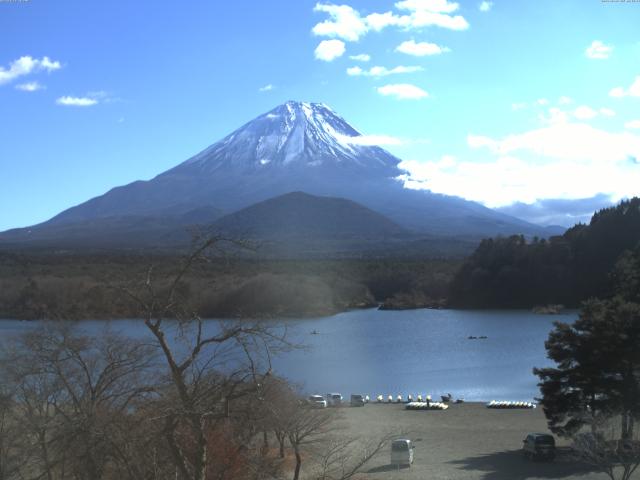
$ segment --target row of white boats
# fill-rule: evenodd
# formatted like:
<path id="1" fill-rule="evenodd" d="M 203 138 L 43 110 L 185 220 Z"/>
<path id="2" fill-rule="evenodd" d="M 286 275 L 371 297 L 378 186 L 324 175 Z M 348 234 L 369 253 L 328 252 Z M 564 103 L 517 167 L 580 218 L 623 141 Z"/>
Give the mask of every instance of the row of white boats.
<path id="1" fill-rule="evenodd" d="M 375 398 L 377 403 L 410 403 L 414 402 L 423 403 L 432 403 L 432 399 L 431 395 L 426 395 L 423 397 L 420 393 L 415 397 L 410 394 L 405 397 L 402 395 L 398 395 L 394 398 L 391 394 L 386 397 L 379 395 Z M 451 400 L 452 396 L 442 396 L 442 402 L 437 403 L 447 403 Z M 455 401 L 458 403 L 462 403 L 463 400 L 460 399 Z"/>
<path id="2" fill-rule="evenodd" d="M 501 409 L 535 409 L 537 404 L 530 402 L 508 401 L 497 401 L 493 400 L 486 404 L 486 408 Z"/>
<path id="3" fill-rule="evenodd" d="M 442 396 L 442 401 L 434 402 L 430 394 L 423 396 L 419 394 L 415 397 L 410 394 L 406 396 L 398 395 L 395 397 L 391 395 L 385 396 L 379 394 L 376 398 L 376 403 L 403 403 L 407 404 L 407 409 L 413 409 L 420 410 L 424 409 L 439 410 L 445 410 L 452 401 L 451 395 Z M 492 400 L 486 404 L 486 408 L 499 409 L 536 409 L 536 404 L 532 402 L 518 401 L 500 401 Z M 462 403 L 463 399 L 459 399 L 452 403 Z M 369 403 L 369 398 L 367 395 L 366 402 Z"/>
<path id="4" fill-rule="evenodd" d="M 449 406 L 447 403 L 439 402 L 423 402 L 417 401 L 415 402 L 410 402 L 406 404 L 405 408 L 408 410 L 445 410 L 449 408 Z"/>

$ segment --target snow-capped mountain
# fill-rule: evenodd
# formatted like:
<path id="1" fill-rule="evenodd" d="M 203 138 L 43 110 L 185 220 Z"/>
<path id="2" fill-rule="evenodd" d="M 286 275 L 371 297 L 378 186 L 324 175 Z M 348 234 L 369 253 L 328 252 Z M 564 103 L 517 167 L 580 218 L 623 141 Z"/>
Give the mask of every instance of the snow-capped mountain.
<path id="1" fill-rule="evenodd" d="M 209 174 L 230 169 L 244 171 L 302 167 L 312 169 L 329 165 L 337 165 L 359 167 L 390 175 L 397 173 L 397 164 L 401 161 L 379 147 L 362 145 L 362 135 L 329 107 L 323 104 L 290 101 L 258 117 L 182 164 L 174 171 L 200 169 L 202 173 Z"/>
<path id="2" fill-rule="evenodd" d="M 148 181 L 138 181 L 119 187 L 59 214 L 47 222 L 25 230 L 35 238 L 42 229 L 78 224 L 78 228 L 95 228 L 99 225 L 125 225 L 128 221 L 139 230 L 140 217 L 155 219 L 182 226 L 188 223 L 208 223 L 215 219 L 206 213 L 217 212 L 216 217 L 234 212 L 259 202 L 291 192 L 303 192 L 313 195 L 342 198 L 354 201 L 385 216 L 402 227 L 414 232 L 439 235 L 488 236 L 517 233 L 546 235 L 542 228 L 461 198 L 405 189 L 397 178 L 405 172 L 398 168 L 400 160 L 381 148 L 365 144 L 366 137 L 324 104 L 290 101 L 259 116 L 191 158 Z M 19 238 L 19 232 L 13 231 L 12 238 Z"/>

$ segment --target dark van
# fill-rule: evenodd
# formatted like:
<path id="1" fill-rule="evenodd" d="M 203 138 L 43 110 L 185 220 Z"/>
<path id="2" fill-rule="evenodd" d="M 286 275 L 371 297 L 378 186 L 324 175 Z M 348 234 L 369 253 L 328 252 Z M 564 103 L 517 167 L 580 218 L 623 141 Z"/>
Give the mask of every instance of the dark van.
<path id="1" fill-rule="evenodd" d="M 539 459 L 552 461 L 556 455 L 555 440 L 553 436 L 549 434 L 535 433 L 530 433 L 523 441 L 523 453 L 525 457 L 534 460 Z"/>

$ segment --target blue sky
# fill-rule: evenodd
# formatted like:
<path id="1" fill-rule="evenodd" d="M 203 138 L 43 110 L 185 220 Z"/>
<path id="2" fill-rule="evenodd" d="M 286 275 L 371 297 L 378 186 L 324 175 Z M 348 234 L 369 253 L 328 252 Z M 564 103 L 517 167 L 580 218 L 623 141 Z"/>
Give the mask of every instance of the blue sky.
<path id="1" fill-rule="evenodd" d="M 579 0 L 522 2 L 498 0 L 492 2 L 432 0 L 319 2 L 298 0 L 235 2 L 104 2 L 0 1 L 0 203 L 0 230 L 33 224 L 119 185 L 150 178 L 184 160 L 256 116 L 289 99 L 327 103 L 345 119 L 405 161 L 409 186 L 465 197 L 493 207 L 537 205 L 548 199 L 617 199 L 636 194 L 640 180 L 640 3 Z"/>

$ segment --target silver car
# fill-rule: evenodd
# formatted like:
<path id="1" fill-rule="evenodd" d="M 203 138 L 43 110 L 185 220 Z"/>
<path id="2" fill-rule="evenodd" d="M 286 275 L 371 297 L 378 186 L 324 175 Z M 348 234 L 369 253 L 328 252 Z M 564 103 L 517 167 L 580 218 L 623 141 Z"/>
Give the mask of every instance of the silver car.
<path id="1" fill-rule="evenodd" d="M 309 405 L 315 408 L 326 408 L 327 406 L 327 402 L 322 395 L 310 395 L 308 399 Z"/>

